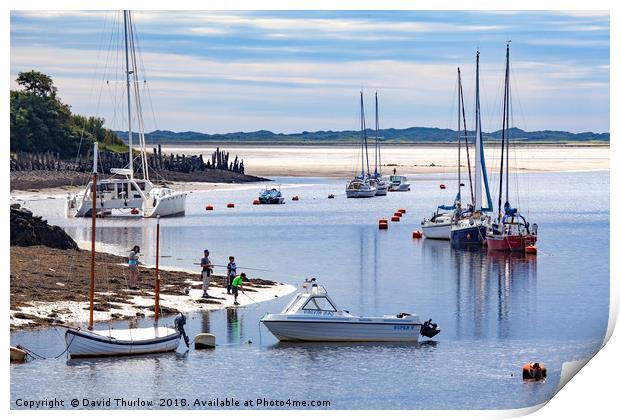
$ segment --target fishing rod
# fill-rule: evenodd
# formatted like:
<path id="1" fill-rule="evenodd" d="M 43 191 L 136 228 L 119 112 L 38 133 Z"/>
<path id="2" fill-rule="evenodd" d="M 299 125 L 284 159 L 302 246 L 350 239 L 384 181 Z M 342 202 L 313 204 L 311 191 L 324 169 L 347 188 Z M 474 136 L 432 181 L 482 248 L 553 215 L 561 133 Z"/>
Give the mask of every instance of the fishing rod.
<path id="1" fill-rule="evenodd" d="M 270 272 L 274 270 L 266 269 L 255 268 L 249 267 L 238 266 L 235 268 L 239 269 L 243 269 L 257 271 L 259 271 Z M 215 264 L 210 264 L 211 266 L 216 267 L 226 267 L 227 269 L 227 265 Z M 201 265 L 201 263 L 196 263 L 195 261 L 194 265 Z"/>

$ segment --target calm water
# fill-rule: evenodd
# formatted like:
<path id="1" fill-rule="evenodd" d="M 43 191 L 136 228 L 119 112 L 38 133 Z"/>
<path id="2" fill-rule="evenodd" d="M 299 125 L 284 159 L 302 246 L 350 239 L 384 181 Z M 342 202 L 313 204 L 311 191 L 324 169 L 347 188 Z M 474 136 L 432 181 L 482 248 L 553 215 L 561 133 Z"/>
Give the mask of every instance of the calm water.
<path id="1" fill-rule="evenodd" d="M 316 277 L 340 306 L 356 314 L 375 315 L 415 312 L 423 319 L 433 318 L 443 330 L 435 341 L 411 345 L 279 344 L 265 328 L 259 328 L 259 320 L 266 312 L 279 312 L 291 296 L 244 308 L 191 314 L 187 323 L 190 337 L 201 331 L 215 333 L 219 347 L 213 351 L 170 354 L 156 356 L 83 361 L 41 360 L 11 367 L 11 403 L 14 408 L 16 398 L 168 398 L 205 399 L 218 398 L 318 399 L 331 401 L 331 408 L 480 408 L 516 408 L 536 404 L 551 398 L 558 384 L 562 362 L 589 356 L 598 350 L 606 330 L 609 301 L 609 172 L 523 174 L 513 188 L 513 205 L 520 192 L 522 209 L 539 227 L 539 255 L 523 257 L 451 250 L 449 243 L 411 239 L 411 233 L 437 204 L 450 203 L 455 193 L 450 177 L 416 176 L 411 191 L 368 200 L 345 199 L 343 180 L 305 179 L 281 179 L 287 202 L 284 206 L 251 206 L 261 185 L 214 192 L 196 192 L 189 195 L 186 218 L 162 219 L 162 264 L 194 270 L 203 248 L 209 248 L 215 264 L 225 264 L 228 255 L 236 255 L 238 264 L 270 271 L 245 270 L 251 275 L 297 284 L 310 275 Z M 145 262 L 153 262 L 154 220 L 102 219 L 97 232 L 98 240 L 122 251 L 137 243 L 143 246 Z M 67 229 L 76 239 L 89 240 L 89 221 L 62 218 L 62 199 L 45 199 L 27 203 L 31 209 Z M 44 354 L 58 354 L 65 348 L 60 328 L 43 331 L 11 333 L 11 343 L 20 343 Z M 549 369 L 547 382 L 522 383 L 519 368 L 529 360 L 543 361 Z M 401 206 L 408 210 L 400 223 L 391 223 L 388 231 L 377 231 L 377 219 L 389 216 Z M 203 211 L 206 203 L 216 206 L 213 212 Z M 236 209 L 225 209 L 226 202 L 236 202 Z M 301 196 L 299 202 L 290 201 L 292 194 Z M 440 181 L 448 185 L 448 190 L 439 190 Z M 326 198 L 329 192 L 337 195 L 332 201 Z"/>

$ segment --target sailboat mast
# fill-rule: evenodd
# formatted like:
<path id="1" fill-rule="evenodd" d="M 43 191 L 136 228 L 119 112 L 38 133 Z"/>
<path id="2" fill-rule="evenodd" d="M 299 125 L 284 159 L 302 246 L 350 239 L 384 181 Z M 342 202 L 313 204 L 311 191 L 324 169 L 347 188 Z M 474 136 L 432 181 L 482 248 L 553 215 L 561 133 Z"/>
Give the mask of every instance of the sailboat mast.
<path id="1" fill-rule="evenodd" d="M 94 141 L 93 148 L 93 173 L 91 191 L 92 200 L 91 217 L 91 249 L 90 272 L 89 299 L 89 318 L 88 329 L 92 331 L 93 325 L 94 294 L 95 270 L 95 262 L 96 218 L 97 212 L 96 207 L 97 185 L 97 171 L 98 149 L 98 143 Z"/>
<path id="2" fill-rule="evenodd" d="M 508 97 L 508 47 L 507 45 L 506 65 L 505 74 L 504 97 L 503 109 L 502 128 L 502 139 L 501 148 L 500 169 L 499 191 L 498 206 L 498 218 L 501 218 L 502 214 L 502 201 L 503 185 L 504 163 L 504 153 L 506 145 L 507 140 L 506 135 L 507 115 L 508 109 L 507 105 Z M 506 157 L 506 184 L 508 184 L 507 161 L 507 154 Z M 506 186 L 506 194 L 508 194 L 508 186 Z"/>
<path id="3" fill-rule="evenodd" d="M 129 60 L 128 25 L 128 18 L 130 11 L 123 11 L 124 30 L 125 52 L 126 81 L 127 104 L 128 118 L 128 134 L 129 156 L 129 161 L 130 177 L 132 180 L 134 175 L 133 162 L 133 149 L 132 128 L 131 105 L 130 80 Z"/>
<path id="4" fill-rule="evenodd" d="M 459 67 L 459 93 L 461 105 L 461 109 L 460 111 L 462 114 L 463 128 L 465 140 L 465 148 L 467 159 L 467 164 L 469 181 L 470 199 L 473 205 L 474 194 L 473 191 L 473 186 L 471 168 L 471 164 L 469 150 L 469 144 L 465 110 L 464 101 L 463 89 L 462 85 L 460 71 Z"/>
<path id="5" fill-rule="evenodd" d="M 481 208 L 482 195 L 481 172 L 480 149 L 482 133 L 481 128 L 480 108 L 479 87 L 479 51 L 476 52 L 476 73 L 475 96 L 475 122 L 476 130 L 475 151 L 476 155 L 475 166 L 475 193 L 473 202 L 474 208 L 477 210 Z"/>
<path id="6" fill-rule="evenodd" d="M 156 236 L 156 249 L 155 272 L 156 279 L 155 290 L 155 304 L 154 308 L 155 312 L 154 317 L 155 322 L 157 322 L 159 317 L 160 288 L 159 265 L 159 259 L 160 225 L 160 219 L 157 215 Z"/>
<path id="7" fill-rule="evenodd" d="M 366 126 L 365 121 L 365 115 L 363 101 L 363 93 L 362 95 L 361 105 L 362 125 L 363 133 L 364 149 L 366 157 L 366 175 L 370 175 L 369 157 L 368 150 L 368 143 Z"/>
<path id="8" fill-rule="evenodd" d="M 363 106 L 363 93 L 364 92 L 360 91 L 360 114 L 361 146 L 361 174 L 363 179 L 364 177 L 364 126 L 363 119 L 364 121 Z"/>
<path id="9" fill-rule="evenodd" d="M 506 61 L 506 78 L 505 82 L 506 88 L 506 103 L 505 107 L 506 111 L 506 172 L 506 202 L 509 202 L 509 140 L 510 118 L 510 76 L 509 53 L 509 40 L 507 44 Z"/>
<path id="10" fill-rule="evenodd" d="M 461 102 L 460 92 L 461 88 L 460 67 L 457 67 L 458 78 L 457 85 L 457 121 L 458 119 L 457 126 L 458 152 L 457 164 L 458 170 L 458 196 L 460 200 L 461 194 L 461 134 L 460 136 L 461 128 L 461 120 L 460 116 Z"/>
<path id="11" fill-rule="evenodd" d="M 379 154 L 379 148 L 378 144 L 379 140 L 379 131 L 378 108 L 378 101 L 377 92 L 375 92 L 375 164 L 374 173 L 377 174 L 379 173 L 378 169 L 379 159 L 378 152 Z"/>

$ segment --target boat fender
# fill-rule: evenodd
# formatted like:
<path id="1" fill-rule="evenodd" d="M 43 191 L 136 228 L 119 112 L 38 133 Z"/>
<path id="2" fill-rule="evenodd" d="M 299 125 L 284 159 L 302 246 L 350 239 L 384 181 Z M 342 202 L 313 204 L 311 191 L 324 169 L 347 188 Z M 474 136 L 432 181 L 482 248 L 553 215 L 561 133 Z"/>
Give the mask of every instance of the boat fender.
<path id="1" fill-rule="evenodd" d="M 189 338 L 186 333 L 184 329 L 184 325 L 186 324 L 186 319 L 185 315 L 181 313 L 175 317 L 174 323 L 176 331 L 180 332 L 184 340 L 187 347 L 189 348 Z"/>
<path id="2" fill-rule="evenodd" d="M 441 330 L 437 328 L 437 324 L 436 323 L 432 323 L 432 319 L 428 319 L 430 320 L 424 322 L 421 328 L 420 333 L 421 335 L 429 338 L 433 338 L 435 335 L 439 334 Z"/>
<path id="3" fill-rule="evenodd" d="M 547 375 L 547 371 L 545 366 L 543 363 L 533 362 L 527 362 L 523 367 L 523 371 L 522 375 L 524 380 L 540 380 L 545 379 Z"/>

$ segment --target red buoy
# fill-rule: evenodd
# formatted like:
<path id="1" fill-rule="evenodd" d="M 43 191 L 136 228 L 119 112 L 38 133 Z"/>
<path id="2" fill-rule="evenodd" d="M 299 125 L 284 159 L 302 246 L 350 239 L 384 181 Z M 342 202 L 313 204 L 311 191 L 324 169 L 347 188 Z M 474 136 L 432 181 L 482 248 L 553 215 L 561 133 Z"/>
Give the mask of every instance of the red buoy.
<path id="1" fill-rule="evenodd" d="M 396 215 L 392 216 L 391 220 L 392 222 L 396 222 L 400 221 L 400 217 Z"/>
<path id="2" fill-rule="evenodd" d="M 139 214 L 139 210 L 136 208 L 132 208 L 131 210 L 131 214 L 134 215 L 135 215 Z"/>
<path id="3" fill-rule="evenodd" d="M 446 188 L 445 184 L 440 184 L 440 189 L 446 189 Z"/>
<path id="4" fill-rule="evenodd" d="M 533 245 L 530 245 L 525 247 L 525 252 L 528 254 L 537 254 L 537 247 Z"/>
<path id="5" fill-rule="evenodd" d="M 255 205 L 259 205 L 261 204 L 260 201 L 261 200 L 255 199 L 252 204 Z"/>
<path id="6" fill-rule="evenodd" d="M 292 201 L 299 201 L 299 196 L 293 196 L 292 199 Z"/>
<path id="7" fill-rule="evenodd" d="M 402 213 L 399 211 L 398 211 L 394 213 L 394 216 L 402 217 Z"/>
<path id="8" fill-rule="evenodd" d="M 334 194 L 329 194 L 328 197 L 328 199 L 334 199 L 335 198 Z"/>
<path id="9" fill-rule="evenodd" d="M 214 209 L 213 205 L 207 205 L 205 209 L 208 211 L 210 211 L 214 210 Z"/>
<path id="10" fill-rule="evenodd" d="M 399 208 L 398 211 L 399 212 L 403 214 L 407 213 L 406 212 L 406 209 L 404 208 Z"/>
<path id="11" fill-rule="evenodd" d="M 547 375 L 547 371 L 545 366 L 543 363 L 533 362 L 528 362 L 523 366 L 522 375 L 524 380 L 540 380 L 545 379 Z"/>
<path id="12" fill-rule="evenodd" d="M 412 232 L 412 238 L 417 239 L 423 238 L 422 237 L 422 232 L 421 232 L 417 230 Z"/>
<path id="13" fill-rule="evenodd" d="M 387 219 L 380 219 L 379 222 L 379 229 L 382 230 L 387 230 L 388 228 L 388 223 Z"/>
<path id="14" fill-rule="evenodd" d="M 234 203 L 228 203 L 227 206 L 227 208 L 233 208 L 235 207 Z"/>

